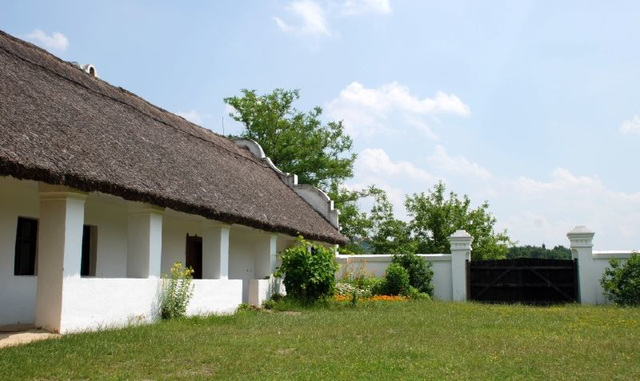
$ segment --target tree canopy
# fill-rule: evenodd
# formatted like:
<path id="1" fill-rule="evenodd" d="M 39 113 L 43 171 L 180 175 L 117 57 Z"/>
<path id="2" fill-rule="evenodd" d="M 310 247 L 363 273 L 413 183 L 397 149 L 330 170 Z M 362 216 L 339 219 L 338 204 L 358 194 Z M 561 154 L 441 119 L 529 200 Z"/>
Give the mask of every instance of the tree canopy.
<path id="1" fill-rule="evenodd" d="M 487 201 L 473 210 L 469 197 L 465 195 L 461 198 L 453 191 L 446 195 L 445 183 L 439 182 L 429 192 L 406 196 L 405 206 L 411 219 L 409 223 L 395 218 L 392 205 L 384 191 L 373 186 L 360 190 L 353 190 L 346 187 L 343 182 L 352 177 L 356 154 L 351 152 L 353 141 L 345 132 L 342 122 L 321 123 L 322 108 L 316 107 L 307 112 L 298 111 L 294 106 L 300 95 L 298 90 L 277 89 L 268 94 L 258 95 L 255 90 L 242 89 L 241 96 L 228 97 L 223 100 L 235 110 L 229 115 L 235 120 L 243 124 L 245 128 L 238 137 L 252 139 L 259 143 L 276 166 L 284 171 L 298 175 L 300 183 L 316 186 L 326 192 L 341 212 L 340 219 L 341 233 L 351 241 L 340 251 L 355 253 L 450 253 L 449 237 L 458 229 L 464 229 L 474 237 L 472 255 L 474 259 L 498 259 L 506 256 L 510 242 L 506 232 L 496 232 L 494 228 L 496 220 L 488 210 L 489 206 Z M 374 205 L 369 213 L 361 211 L 357 201 L 365 197 L 373 197 Z"/>
<path id="2" fill-rule="evenodd" d="M 417 243 L 417 250 L 421 253 L 450 253 L 450 244 L 448 239 L 456 230 L 463 229 L 474 237 L 472 245 L 472 259 L 496 259 L 505 258 L 510 241 L 505 232 L 495 232 L 494 227 L 497 219 L 488 211 L 489 205 L 486 201 L 475 209 L 471 209 L 471 202 L 467 194 L 460 198 L 454 191 L 446 195 L 446 188 L 444 182 L 438 182 L 428 194 L 423 193 L 407 196 L 405 206 L 412 220 L 409 224 L 412 234 Z"/>
<path id="3" fill-rule="evenodd" d="M 344 127 L 341 121 L 323 124 L 320 119 L 322 112 L 321 107 L 315 107 L 310 111 L 305 113 L 294 108 L 294 102 L 299 99 L 299 90 L 290 90 L 276 89 L 271 94 L 258 95 L 255 90 L 242 89 L 242 96 L 227 97 L 223 100 L 235 110 L 229 115 L 235 120 L 242 123 L 246 128 L 238 137 L 252 139 L 259 143 L 276 166 L 284 171 L 298 175 L 300 183 L 313 185 L 327 191 L 332 183 L 340 183 L 353 176 L 353 165 L 356 155 L 351 153 L 352 139 L 344 133 Z"/>
<path id="4" fill-rule="evenodd" d="M 409 224 L 404 221 L 395 218 L 393 210 L 393 206 L 388 199 L 386 192 L 380 189 L 374 187 L 370 187 L 371 193 L 375 201 L 370 213 L 370 220 L 372 224 L 370 235 L 373 252 L 378 253 L 401 254 L 415 254 L 418 246 L 416 241 L 411 235 Z"/>
<path id="5" fill-rule="evenodd" d="M 555 246 L 551 249 L 546 248 L 546 247 L 543 243 L 541 247 L 531 245 L 510 247 L 507 254 L 507 258 L 532 258 L 555 259 L 571 259 L 571 250 L 561 245 Z"/>

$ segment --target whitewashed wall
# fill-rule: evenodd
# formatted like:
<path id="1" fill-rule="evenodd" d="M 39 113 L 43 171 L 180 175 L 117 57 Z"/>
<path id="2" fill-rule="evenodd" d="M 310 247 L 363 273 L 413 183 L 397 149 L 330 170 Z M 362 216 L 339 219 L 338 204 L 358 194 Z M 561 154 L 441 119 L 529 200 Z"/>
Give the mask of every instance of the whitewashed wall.
<path id="1" fill-rule="evenodd" d="M 229 279 L 242 279 L 243 289 L 242 301 L 248 304 L 249 294 L 250 280 L 255 278 L 255 248 L 256 240 L 247 232 L 236 228 L 231 230 L 230 234 L 229 253 Z"/>
<path id="2" fill-rule="evenodd" d="M 335 278 L 339 279 L 344 276 L 345 272 L 356 273 L 362 271 L 369 276 L 384 277 L 387 268 L 393 259 L 393 254 L 382 254 L 378 255 L 338 255 L 336 259 L 340 266 Z M 434 274 L 432 280 L 434 287 L 434 297 L 439 300 L 452 300 L 452 273 L 451 254 L 419 254 L 418 256 L 431 263 Z"/>
<path id="3" fill-rule="evenodd" d="M 243 285 L 241 280 L 237 279 L 208 279 L 204 280 L 194 280 L 194 293 L 186 311 L 188 315 L 226 314 L 233 313 L 242 302 Z"/>
<path id="4" fill-rule="evenodd" d="M 127 274 L 127 229 L 128 225 L 127 214 L 127 205 L 125 201 L 116 197 L 94 193 L 89 195 L 85 203 L 85 220 L 83 224 L 97 226 L 97 239 L 96 270 L 95 277 L 102 278 L 124 278 Z"/>
<path id="5" fill-rule="evenodd" d="M 185 265 L 186 259 L 186 237 L 188 233 L 191 236 L 196 235 L 202 238 L 202 219 L 196 216 L 192 216 L 183 213 L 172 211 L 166 211 L 163 216 L 162 262 L 161 267 L 162 273 L 169 273 L 173 264 L 178 261 Z"/>
<path id="6" fill-rule="evenodd" d="M 35 307 L 37 283 L 37 276 L 14 276 L 15 244 L 18 217 L 39 218 L 39 200 L 37 183 L 32 181 L 23 181 L 5 177 L 0 177 L 0 325 L 20 323 L 33 323 L 35 315 Z"/>
<path id="7" fill-rule="evenodd" d="M 609 303 L 609 301 L 605 298 L 600 281 L 606 268 L 609 268 L 609 260 L 613 258 L 618 258 L 624 260 L 628 259 L 632 253 L 631 251 L 594 251 L 592 254 L 592 260 L 585 272 L 586 276 L 585 277 L 586 281 L 580 286 L 585 294 L 585 302 L 588 302 L 590 298 L 593 298 L 593 303 L 598 304 Z M 594 295 L 590 297 L 589 293 Z"/>
<path id="8" fill-rule="evenodd" d="M 64 300 L 60 333 L 66 333 L 99 328 L 121 327 L 131 323 L 144 323 L 154 321 L 158 315 L 158 292 L 159 280 L 154 278 L 144 279 L 127 278 L 121 279 L 97 278 L 81 278 L 65 279 L 64 290 Z"/>
<path id="9" fill-rule="evenodd" d="M 593 251 L 593 240 L 595 233 L 584 226 L 576 226 L 573 230 L 566 234 L 569 239 L 573 259 L 578 259 L 578 266 L 579 288 L 581 303 L 586 304 L 597 304 L 610 303 L 605 297 L 600 281 L 606 268 L 609 268 L 609 260 L 613 258 L 618 258 L 622 260 L 628 259 L 631 255 L 633 251 Z"/>

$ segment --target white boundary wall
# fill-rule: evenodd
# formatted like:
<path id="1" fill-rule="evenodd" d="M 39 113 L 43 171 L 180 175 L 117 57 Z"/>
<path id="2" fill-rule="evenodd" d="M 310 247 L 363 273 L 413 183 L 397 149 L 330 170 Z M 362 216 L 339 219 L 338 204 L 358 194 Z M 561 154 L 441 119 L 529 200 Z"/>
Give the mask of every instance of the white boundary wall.
<path id="1" fill-rule="evenodd" d="M 386 270 L 392 260 L 393 254 L 381 254 L 379 255 L 338 255 L 336 259 L 340 266 L 336 276 L 339 279 L 344 276 L 345 271 L 353 273 L 357 273 L 361 270 L 368 276 L 384 277 Z M 431 262 L 434 273 L 433 280 L 435 298 L 442 300 L 452 300 L 452 278 L 451 273 L 452 269 L 451 254 L 419 254 L 418 256 L 426 261 Z"/>
<path id="2" fill-rule="evenodd" d="M 434 273 L 432 280 L 434 287 L 434 297 L 439 300 L 452 301 L 464 301 L 467 297 L 466 261 L 470 259 L 472 238 L 469 234 L 462 230 L 458 230 L 449 239 L 451 243 L 451 254 L 417 254 L 425 260 L 431 262 Z M 340 279 L 346 271 L 356 273 L 364 272 L 365 274 L 380 277 L 384 276 L 387 268 L 393 259 L 393 254 L 377 254 L 375 255 L 337 255 L 336 260 L 340 266 L 335 278 Z"/>
<path id="3" fill-rule="evenodd" d="M 578 259 L 578 270 L 580 299 L 582 304 L 602 304 L 610 302 L 604 296 L 602 287 L 600 281 L 606 268 L 609 268 L 609 260 L 613 258 L 618 258 L 624 260 L 628 259 L 633 252 L 631 251 L 593 251 L 593 238 L 595 233 L 584 226 L 576 226 L 567 236 L 571 243 L 572 259 Z"/>
<path id="4" fill-rule="evenodd" d="M 599 304 L 610 303 L 605 297 L 600 282 L 604 272 L 609 266 L 609 259 L 616 258 L 626 260 L 632 255 L 633 251 L 593 251 L 593 238 L 595 233 L 583 226 L 578 226 L 568 233 L 573 260 L 578 258 L 578 270 L 580 303 L 585 304 Z M 450 301 L 463 301 L 467 299 L 467 287 L 466 260 L 470 260 L 471 245 L 472 239 L 465 231 L 457 231 L 450 239 L 452 250 L 452 254 L 417 254 L 425 260 L 431 262 L 434 273 L 433 280 L 435 299 Z M 378 277 L 384 276 L 387 268 L 392 259 L 393 254 L 381 254 L 377 255 L 337 255 L 336 259 L 340 266 L 335 278 L 340 279 L 346 271 L 356 274 L 360 272 Z"/>

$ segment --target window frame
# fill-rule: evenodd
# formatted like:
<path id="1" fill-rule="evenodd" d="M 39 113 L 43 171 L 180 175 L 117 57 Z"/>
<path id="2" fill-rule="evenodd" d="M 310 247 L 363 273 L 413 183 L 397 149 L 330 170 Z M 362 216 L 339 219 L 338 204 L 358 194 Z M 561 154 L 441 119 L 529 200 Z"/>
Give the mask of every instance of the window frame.
<path id="1" fill-rule="evenodd" d="M 14 255 L 14 276 L 37 276 L 38 242 L 39 219 L 35 218 L 18 216 L 17 220 L 16 229 Z M 30 244 L 31 248 L 26 255 L 22 245 Z M 27 224 L 31 224 L 30 235 L 27 235 Z"/>

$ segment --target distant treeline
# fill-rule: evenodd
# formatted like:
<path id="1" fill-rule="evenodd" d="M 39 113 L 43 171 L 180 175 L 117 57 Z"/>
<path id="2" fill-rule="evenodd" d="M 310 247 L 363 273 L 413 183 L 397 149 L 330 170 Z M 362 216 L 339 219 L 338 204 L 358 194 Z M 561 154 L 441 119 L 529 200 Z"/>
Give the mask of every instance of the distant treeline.
<path id="1" fill-rule="evenodd" d="M 549 250 L 544 244 L 541 246 L 533 246 L 529 245 L 523 246 L 516 246 L 509 248 L 507 255 L 507 259 L 520 258 L 531 258 L 554 259 L 571 259 L 571 250 L 563 246 L 556 246 Z"/>

